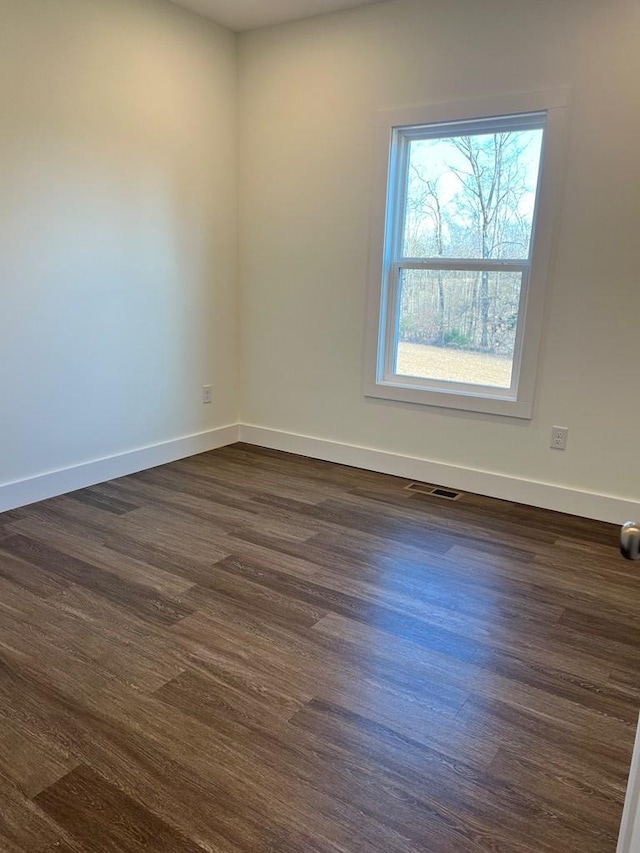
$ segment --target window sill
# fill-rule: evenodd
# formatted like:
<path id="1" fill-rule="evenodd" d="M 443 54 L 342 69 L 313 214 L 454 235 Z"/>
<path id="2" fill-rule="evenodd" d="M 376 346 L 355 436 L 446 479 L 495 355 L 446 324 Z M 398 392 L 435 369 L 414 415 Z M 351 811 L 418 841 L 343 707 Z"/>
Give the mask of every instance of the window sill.
<path id="1" fill-rule="evenodd" d="M 366 382 L 364 396 L 374 398 L 400 402 L 498 415 L 522 419 L 532 419 L 533 401 L 513 398 L 505 395 L 484 393 L 480 394 L 455 392 L 448 390 L 428 389 L 395 383 L 375 382 Z"/>

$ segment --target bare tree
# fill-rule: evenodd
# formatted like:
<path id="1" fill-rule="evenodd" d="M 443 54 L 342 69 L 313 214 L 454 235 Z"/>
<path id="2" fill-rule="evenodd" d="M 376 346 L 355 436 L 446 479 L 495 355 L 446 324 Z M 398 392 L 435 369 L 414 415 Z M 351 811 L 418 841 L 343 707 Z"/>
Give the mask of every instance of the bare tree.
<path id="1" fill-rule="evenodd" d="M 520 250 L 520 254 L 526 253 L 526 236 L 519 210 L 520 203 L 527 191 L 526 174 L 521 162 L 523 146 L 517 133 L 500 133 L 481 136 L 462 136 L 450 140 L 469 165 L 465 169 L 451 165 L 451 171 L 456 174 L 462 186 L 456 202 L 476 224 L 479 240 L 479 256 L 484 260 L 504 255 L 508 245 Z M 489 320 L 492 297 L 490 290 L 490 273 L 483 270 L 479 275 L 476 301 L 481 328 L 480 346 L 484 349 L 489 348 Z"/>
<path id="2" fill-rule="evenodd" d="M 429 251 L 428 247 L 424 247 L 424 253 L 435 257 L 442 256 L 444 252 L 443 223 L 443 207 L 438 186 L 441 176 L 426 178 L 414 164 L 412 168 L 412 177 L 422 188 L 421 192 L 413 194 L 412 200 L 418 210 L 421 218 L 427 217 L 431 222 L 431 233 L 434 251 Z M 445 328 L 445 304 L 444 279 L 441 269 L 437 274 L 438 298 L 438 342 L 441 346 L 444 342 Z"/>
<path id="3" fill-rule="evenodd" d="M 531 204 L 522 200 L 531 195 L 529 156 L 523 156 L 532 138 L 517 131 L 488 134 L 465 135 L 444 140 L 424 140 L 411 156 L 404 223 L 404 255 L 412 257 L 474 258 L 484 260 L 527 257 L 531 226 Z M 402 340 L 475 348 L 495 352 L 509 352 L 514 340 L 519 292 L 517 273 L 469 273 L 439 270 L 404 271 L 402 288 Z M 432 145 L 437 153 L 430 155 Z"/>

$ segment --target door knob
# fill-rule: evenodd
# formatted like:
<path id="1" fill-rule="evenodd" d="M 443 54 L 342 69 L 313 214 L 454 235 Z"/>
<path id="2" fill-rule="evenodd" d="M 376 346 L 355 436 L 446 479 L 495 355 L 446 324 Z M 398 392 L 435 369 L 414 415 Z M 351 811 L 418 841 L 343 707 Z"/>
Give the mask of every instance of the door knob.
<path id="1" fill-rule="evenodd" d="M 621 533 L 620 547 L 622 555 L 627 559 L 632 560 L 640 560 L 640 523 L 632 522 L 628 522 L 623 525 Z"/>

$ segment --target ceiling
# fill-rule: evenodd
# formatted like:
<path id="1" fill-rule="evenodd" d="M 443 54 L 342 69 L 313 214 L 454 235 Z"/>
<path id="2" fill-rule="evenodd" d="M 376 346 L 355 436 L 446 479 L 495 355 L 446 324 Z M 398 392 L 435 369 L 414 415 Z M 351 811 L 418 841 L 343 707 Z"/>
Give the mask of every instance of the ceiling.
<path id="1" fill-rule="evenodd" d="M 177 4 L 206 16 L 234 31 L 243 31 L 347 9 L 379 2 L 381 0 L 172 0 Z"/>

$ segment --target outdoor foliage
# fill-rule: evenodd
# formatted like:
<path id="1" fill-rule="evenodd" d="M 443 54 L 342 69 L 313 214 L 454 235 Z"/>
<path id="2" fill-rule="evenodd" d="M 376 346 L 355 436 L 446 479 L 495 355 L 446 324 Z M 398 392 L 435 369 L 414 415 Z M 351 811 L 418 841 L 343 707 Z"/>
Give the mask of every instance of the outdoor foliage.
<path id="1" fill-rule="evenodd" d="M 420 139 L 411 141 L 408 168 L 406 209 L 404 221 L 403 252 L 404 257 L 491 260 L 528 259 L 541 139 L 541 132 L 527 130 L 435 139 Z M 497 354 L 513 354 L 521 285 L 521 272 L 414 270 L 404 269 L 400 281 L 399 337 L 403 341 L 470 349 Z"/>

